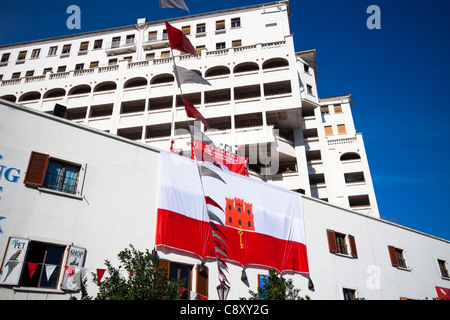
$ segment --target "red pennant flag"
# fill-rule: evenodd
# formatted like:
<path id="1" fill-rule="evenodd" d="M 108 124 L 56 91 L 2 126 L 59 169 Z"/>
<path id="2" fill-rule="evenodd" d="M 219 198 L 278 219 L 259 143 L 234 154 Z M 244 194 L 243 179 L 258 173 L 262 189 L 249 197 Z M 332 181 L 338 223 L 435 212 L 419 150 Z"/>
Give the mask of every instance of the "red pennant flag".
<path id="1" fill-rule="evenodd" d="M 184 100 L 185 110 L 188 117 L 193 118 L 194 118 L 200 121 L 209 129 L 210 129 L 210 127 L 206 120 L 202 115 L 192 103 L 186 100 Z"/>
<path id="2" fill-rule="evenodd" d="M 30 278 L 31 279 L 35 272 L 37 268 L 38 264 L 39 263 L 35 263 L 27 262 L 29 270 Z"/>
<path id="3" fill-rule="evenodd" d="M 198 57 L 197 51 L 196 50 L 193 46 L 189 40 L 184 34 L 182 31 L 172 26 L 167 22 L 165 22 L 166 27 L 170 44 L 171 48 L 175 50 L 179 50 L 180 51 L 189 53 L 197 57 Z"/>
<path id="4" fill-rule="evenodd" d="M 72 276 L 74 272 L 74 267 L 66 266 L 65 267 L 66 270 L 69 274 L 69 276 Z"/>
<path id="5" fill-rule="evenodd" d="M 99 284 L 101 280 L 106 270 L 107 269 L 96 269 L 97 273 L 97 278 Z"/>
<path id="6" fill-rule="evenodd" d="M 200 300 L 208 300 L 208 297 L 201 295 L 200 296 Z"/>

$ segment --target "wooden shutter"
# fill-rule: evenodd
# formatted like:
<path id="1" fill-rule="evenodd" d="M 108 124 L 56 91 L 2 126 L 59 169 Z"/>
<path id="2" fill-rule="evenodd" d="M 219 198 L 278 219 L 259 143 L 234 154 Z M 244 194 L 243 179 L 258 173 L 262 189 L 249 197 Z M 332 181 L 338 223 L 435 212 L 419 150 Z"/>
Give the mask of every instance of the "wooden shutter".
<path id="1" fill-rule="evenodd" d="M 348 235 L 348 236 L 350 247 L 352 257 L 357 258 L 358 256 L 356 246 L 355 240 L 354 236 L 350 235 Z"/>
<path id="2" fill-rule="evenodd" d="M 332 135 L 333 133 L 332 126 L 326 126 L 324 127 L 325 131 L 325 135 Z"/>
<path id="3" fill-rule="evenodd" d="M 33 151 L 31 154 L 28 165 L 24 181 L 25 185 L 37 186 L 39 187 L 43 185 L 44 179 L 49 157 L 49 155 L 36 152 Z"/>
<path id="4" fill-rule="evenodd" d="M 199 272 L 200 268 L 200 265 L 198 265 L 197 268 L 197 274 L 196 293 L 208 297 L 208 269 L 209 268 L 205 267 L 206 269 L 204 274 L 202 274 Z M 197 295 L 196 300 L 201 300 L 201 297 Z"/>
<path id="5" fill-rule="evenodd" d="M 160 259 L 159 269 L 164 270 L 162 269 L 166 269 L 167 273 L 167 276 L 169 276 L 169 270 L 170 264 L 169 260 L 166 260 Z"/>
<path id="6" fill-rule="evenodd" d="M 327 235 L 329 248 L 330 252 L 335 253 L 337 253 L 338 252 L 336 240 L 335 231 L 327 229 Z"/>
<path id="7" fill-rule="evenodd" d="M 345 124 L 341 124 L 337 126 L 338 128 L 338 133 L 346 133 L 346 129 Z"/>
<path id="8" fill-rule="evenodd" d="M 388 246 L 389 253 L 392 265 L 392 266 L 396 267 L 400 266 L 399 265 L 398 257 L 397 256 L 395 247 L 391 246 Z"/>

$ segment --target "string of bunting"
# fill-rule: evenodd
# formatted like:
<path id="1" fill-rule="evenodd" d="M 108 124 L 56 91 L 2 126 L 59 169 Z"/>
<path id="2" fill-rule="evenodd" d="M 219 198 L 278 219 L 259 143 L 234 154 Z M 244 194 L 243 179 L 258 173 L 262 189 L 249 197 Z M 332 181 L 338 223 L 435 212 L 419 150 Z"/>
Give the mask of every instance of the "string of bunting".
<path id="1" fill-rule="evenodd" d="M 70 266 L 65 266 L 65 270 L 70 277 L 77 276 L 84 280 L 88 274 L 90 270 L 95 270 L 97 275 L 97 279 L 98 283 L 100 283 L 107 269 L 95 268 L 76 267 Z M 57 267 L 61 267 L 59 265 L 47 264 L 40 263 L 26 262 L 28 268 L 30 279 L 32 278 L 36 271 L 38 266 L 43 265 L 45 269 L 47 281 L 50 281 L 50 279 Z M 201 300 L 208 300 L 208 297 L 195 292 L 186 288 L 182 288 L 180 295 L 180 297 L 187 292 L 189 296 L 190 300 L 194 300 L 199 296 Z M 129 272 L 125 270 L 119 270 L 119 273 L 126 279 L 132 276 L 133 272 Z"/>

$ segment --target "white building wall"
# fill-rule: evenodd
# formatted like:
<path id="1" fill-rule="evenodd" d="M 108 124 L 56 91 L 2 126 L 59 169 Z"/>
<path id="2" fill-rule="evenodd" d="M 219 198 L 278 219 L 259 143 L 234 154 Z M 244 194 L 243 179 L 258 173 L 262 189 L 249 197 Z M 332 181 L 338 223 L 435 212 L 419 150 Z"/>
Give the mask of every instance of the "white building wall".
<path id="1" fill-rule="evenodd" d="M 4 256 L 8 238 L 17 237 L 63 245 L 73 245 L 87 249 L 85 268 L 104 268 L 104 260 L 108 259 L 117 267 L 117 253 L 132 244 L 140 251 L 154 249 L 158 192 L 159 152 L 141 143 L 137 143 L 62 119 L 3 101 L 0 101 L 0 133 L 3 138 L 0 144 L 0 164 L 6 168 L 17 168 L 19 178 L 15 181 L 9 176 L 7 180 L 4 171 L 0 181 L 0 216 L 5 217 L 0 223 L 3 232 L 0 236 L 0 254 Z M 301 296 L 307 295 L 314 299 L 343 299 L 343 288 L 356 290 L 356 297 L 368 299 L 397 299 L 401 298 L 422 299 L 436 297 L 436 286 L 448 288 L 450 279 L 441 276 L 437 260 L 450 261 L 450 242 L 388 222 L 308 197 L 302 197 L 310 276 L 314 286 L 313 290 L 308 289 L 308 279 L 303 276 L 288 274 L 286 278 L 292 278 L 296 287 L 301 288 Z M 42 189 L 27 187 L 23 183 L 31 151 L 44 152 L 61 159 L 81 164 L 83 171 L 81 194 L 74 196 L 68 196 Z M 242 268 L 230 263 L 230 278 L 231 288 L 229 299 L 247 298 L 249 289 L 256 292 L 259 274 L 268 274 L 267 270 L 252 267 L 246 269 L 248 285 L 240 280 Z M 70 295 L 58 289 L 50 290 L 1 286 L 0 299 L 68 299 Z M 330 253 L 326 229 L 355 237 L 358 258 L 353 258 L 349 255 Z M 193 266 L 192 280 L 195 285 L 197 265 L 201 262 L 191 256 L 159 251 L 160 258 Z M 407 269 L 392 267 L 387 246 L 403 249 Z M 209 274 L 209 299 L 217 299 L 217 268 L 214 262 L 208 262 Z M 90 279 L 88 285 L 89 294 L 94 296 L 96 287 Z"/>

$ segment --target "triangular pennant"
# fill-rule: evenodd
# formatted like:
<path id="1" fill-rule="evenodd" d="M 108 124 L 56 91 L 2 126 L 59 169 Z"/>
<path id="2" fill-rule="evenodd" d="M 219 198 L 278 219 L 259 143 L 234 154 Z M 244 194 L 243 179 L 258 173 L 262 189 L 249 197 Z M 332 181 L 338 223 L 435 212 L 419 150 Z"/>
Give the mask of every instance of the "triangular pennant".
<path id="1" fill-rule="evenodd" d="M 32 278 L 37 268 L 38 264 L 39 263 L 35 263 L 29 262 L 27 263 L 29 271 L 30 279 Z"/>
<path id="2" fill-rule="evenodd" d="M 197 295 L 198 294 L 192 291 L 190 291 L 189 295 L 190 299 L 188 300 L 195 300 L 195 299 Z"/>
<path id="3" fill-rule="evenodd" d="M 186 52 L 198 57 L 198 53 L 184 33 L 180 30 L 172 26 L 167 22 L 165 22 L 167 32 L 171 48 L 174 50 L 177 50 L 182 52 Z"/>
<path id="4" fill-rule="evenodd" d="M 89 268 L 86 268 L 82 267 L 81 270 L 81 275 L 82 281 L 84 281 L 88 274 L 89 270 Z"/>
<path id="5" fill-rule="evenodd" d="M 66 271 L 68 272 L 69 276 L 72 276 L 74 272 L 74 267 L 69 266 L 65 266 Z"/>
<path id="6" fill-rule="evenodd" d="M 221 178 L 221 176 L 212 170 L 204 166 L 200 166 L 200 173 L 202 177 L 211 177 L 217 179 L 225 184 L 227 183 Z"/>
<path id="7" fill-rule="evenodd" d="M 187 6 L 184 1 L 185 0 L 159 0 L 160 8 L 179 8 L 188 11 L 190 14 L 190 12 Z"/>
<path id="8" fill-rule="evenodd" d="M 187 100 L 184 100 L 185 109 L 186 113 L 189 118 L 193 118 L 198 120 L 202 122 L 209 130 L 210 128 L 210 127 L 206 120 L 203 116 L 192 103 Z"/>
<path id="9" fill-rule="evenodd" d="M 208 297 L 201 295 L 200 296 L 200 300 L 208 300 Z"/>
<path id="10" fill-rule="evenodd" d="M 46 274 L 47 282 L 49 282 L 51 277 L 57 266 L 55 265 L 45 265 L 45 270 Z"/>
<path id="11" fill-rule="evenodd" d="M 175 67 L 175 74 L 177 78 L 179 85 L 184 84 L 200 84 L 207 85 L 211 86 L 211 84 L 199 74 L 196 72 L 182 67 L 176 66 Z"/>
<path id="12" fill-rule="evenodd" d="M 100 282 L 103 277 L 106 270 L 107 269 L 96 269 L 97 273 L 97 278 L 99 284 Z"/>
<path id="13" fill-rule="evenodd" d="M 224 212 L 224 211 L 217 202 L 216 202 L 208 196 L 205 196 L 206 205 L 207 204 L 208 204 L 218 208 L 223 212 Z"/>

